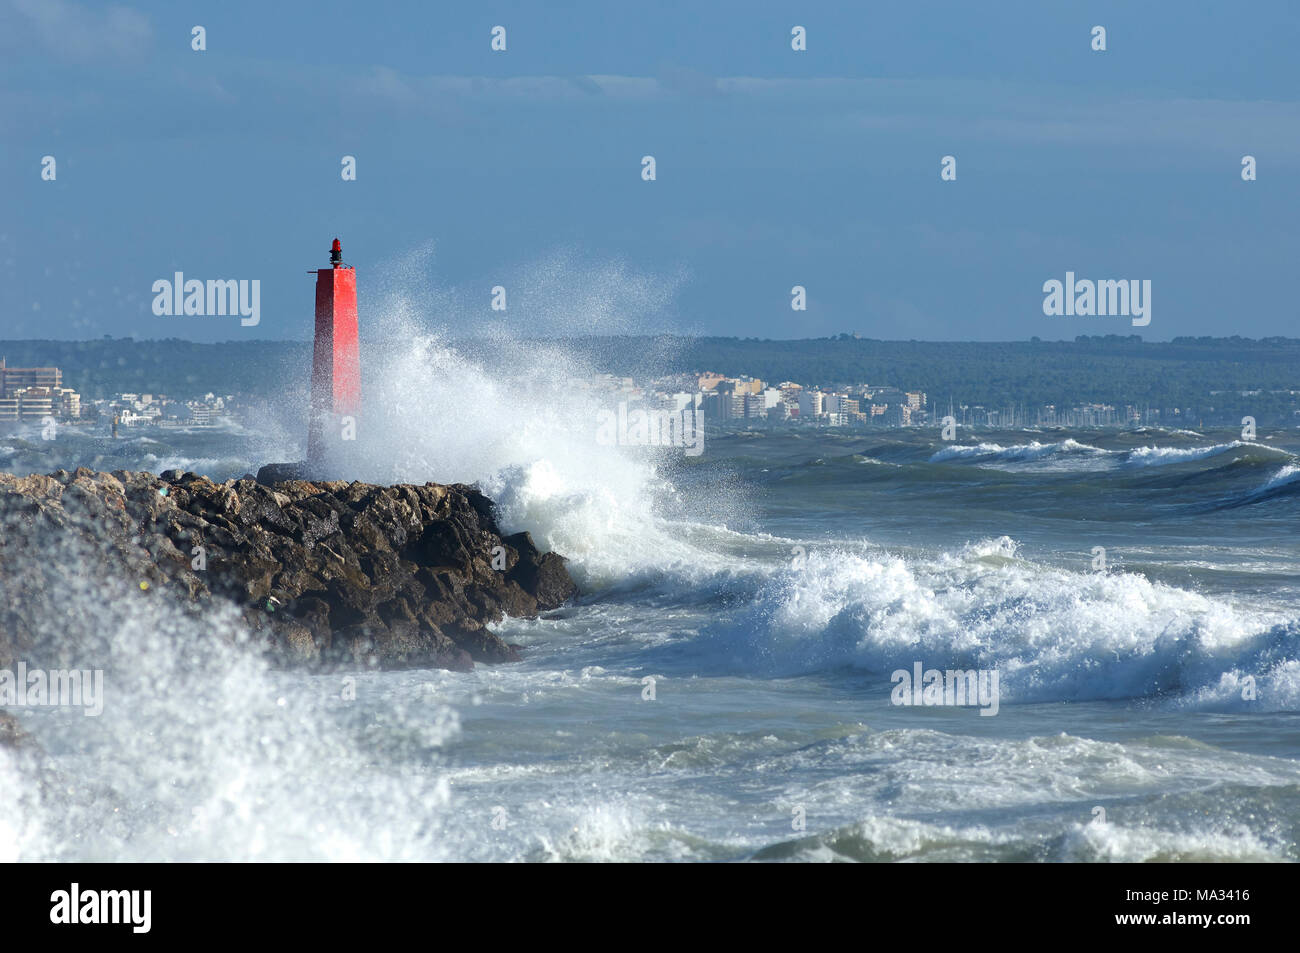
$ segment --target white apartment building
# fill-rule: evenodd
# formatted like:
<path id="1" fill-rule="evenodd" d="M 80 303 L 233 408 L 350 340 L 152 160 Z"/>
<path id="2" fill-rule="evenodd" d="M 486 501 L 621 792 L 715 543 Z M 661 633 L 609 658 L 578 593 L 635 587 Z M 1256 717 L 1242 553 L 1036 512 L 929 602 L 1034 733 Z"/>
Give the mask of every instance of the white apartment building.
<path id="1" fill-rule="evenodd" d="M 818 416 L 825 412 L 824 400 L 825 396 L 823 392 L 815 390 L 804 390 L 799 393 L 799 414 L 801 418 L 810 418 Z"/>

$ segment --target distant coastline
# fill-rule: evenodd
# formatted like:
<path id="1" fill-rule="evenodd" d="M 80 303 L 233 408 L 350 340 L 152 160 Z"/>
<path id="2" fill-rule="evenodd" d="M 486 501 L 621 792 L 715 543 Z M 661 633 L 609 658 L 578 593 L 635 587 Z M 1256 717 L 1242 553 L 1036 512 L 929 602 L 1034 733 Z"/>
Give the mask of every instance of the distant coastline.
<path id="1" fill-rule="evenodd" d="M 782 340 L 671 336 L 582 337 L 549 341 L 600 372 L 640 379 L 695 373 L 796 381 L 811 387 L 840 388 L 869 382 L 925 392 L 937 416 L 963 404 L 997 409 L 1096 404 L 1157 409 L 1161 425 L 1237 426 L 1248 415 L 1262 426 L 1290 426 L 1300 422 L 1300 338 L 1176 338 L 1168 342 L 1148 342 L 1135 335 L 1083 336 L 1070 341 L 968 342 L 880 341 L 845 334 L 830 338 Z M 211 392 L 266 398 L 283 397 L 284 381 L 302 381 L 311 358 L 309 341 L 235 341 L 205 344 L 177 339 L 145 340 L 114 338 L 84 341 L 23 340 L 0 341 L 0 352 L 13 364 L 50 364 L 62 367 L 66 383 L 91 400 L 131 391 L 158 392 L 181 398 Z M 478 337 L 448 342 L 467 357 L 493 363 L 510 346 Z"/>

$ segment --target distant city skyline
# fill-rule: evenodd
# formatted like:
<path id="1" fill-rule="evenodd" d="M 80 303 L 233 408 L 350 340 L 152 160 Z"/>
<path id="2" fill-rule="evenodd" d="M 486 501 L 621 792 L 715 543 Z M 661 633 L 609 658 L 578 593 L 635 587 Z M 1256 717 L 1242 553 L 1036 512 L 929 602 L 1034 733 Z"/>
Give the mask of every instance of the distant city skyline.
<path id="1" fill-rule="evenodd" d="M 851 333 L 884 340 L 1005 341 L 1116 333 L 1162 342 L 1178 336 L 1294 335 L 1300 115 L 1294 50 L 1300 45 L 1300 7 L 1277 0 L 1215 6 L 1009 0 L 991 6 L 930 2 L 891 6 L 726 2 L 677 8 L 578 0 L 560 17 L 543 5 L 301 2 L 183 6 L 152 0 L 105 6 L 61 0 L 0 0 L 1 153 L 0 338 L 306 340 L 312 334 L 310 269 L 321 267 L 336 235 L 357 272 L 364 331 L 393 334 L 415 322 L 459 336 L 502 327 L 515 334 L 679 332 L 784 339 Z M 198 280 L 260 281 L 260 320 L 153 314 L 153 284 L 179 272 Z M 1123 316 L 1044 315 L 1044 284 L 1072 273 L 1089 280 L 1150 282 L 1145 327 Z M 507 50 L 490 49 L 495 25 L 506 27 Z M 807 50 L 791 49 L 793 26 L 806 28 Z M 1092 50 L 1094 25 L 1107 28 L 1106 51 Z M 807 310 L 790 309 L 794 287 L 806 289 Z M 940 179 L 943 157 L 955 158 L 956 180 Z M 643 180 L 643 156 L 655 157 L 655 181 Z M 344 181 L 344 156 L 355 157 L 356 181 Z M 1255 159 L 1257 179 L 1242 179 L 1244 156 Z M 205 50 L 191 49 L 194 26 L 203 25 Z M 505 289 L 506 310 L 491 309 L 496 287 Z M 44 157 L 54 159 L 54 180 L 42 179 Z"/>
<path id="2" fill-rule="evenodd" d="M 667 427 L 679 442 L 690 418 L 689 433 L 702 437 L 702 420 L 725 426 L 740 421 L 745 426 L 797 423 L 808 426 L 909 428 L 940 427 L 945 441 L 956 440 L 956 428 L 1043 427 L 1133 427 L 1197 419 L 1197 426 L 1235 424 L 1241 407 L 1282 407 L 1282 422 L 1300 421 L 1300 389 L 1211 390 L 1182 403 L 1123 400 L 967 400 L 964 395 L 949 394 L 947 410 L 923 390 L 896 384 L 830 382 L 816 379 L 780 380 L 707 371 L 630 375 L 601 372 L 569 377 L 549 397 L 565 399 L 580 392 L 602 422 L 602 438 L 606 444 L 659 444 L 658 427 Z M 93 427 L 110 418 L 114 437 L 120 427 L 214 425 L 226 418 L 239 422 L 250 407 L 264 408 L 259 399 L 246 402 L 247 395 L 206 391 L 206 383 L 170 394 L 148 382 L 140 391 L 122 391 L 84 401 L 77 391 L 62 386 L 63 372 L 58 366 L 10 367 L 0 357 L 0 425 L 58 421 Z M 1254 439 L 1256 419 L 1249 415 L 1241 419 L 1243 440 Z M 700 443 L 694 442 L 692 453 L 700 453 Z"/>

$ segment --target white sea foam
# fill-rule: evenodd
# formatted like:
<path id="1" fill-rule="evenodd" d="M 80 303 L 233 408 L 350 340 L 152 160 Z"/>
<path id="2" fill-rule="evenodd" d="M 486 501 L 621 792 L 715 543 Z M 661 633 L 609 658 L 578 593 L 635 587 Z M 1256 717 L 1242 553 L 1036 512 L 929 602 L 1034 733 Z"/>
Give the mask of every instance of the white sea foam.
<path id="1" fill-rule="evenodd" d="M 1148 447 L 1136 448 L 1127 452 L 1125 465 L 1135 467 L 1157 466 L 1202 460 L 1245 447 L 1271 454 L 1290 456 L 1286 451 L 1264 444 L 1239 440 L 1210 446 L 1181 448 L 1167 447 Z"/>
<path id="2" fill-rule="evenodd" d="M 984 442 L 977 445 L 952 446 L 941 449 L 930 457 L 930 462 L 943 462 L 951 460 L 982 459 L 987 458 L 994 461 L 1016 462 L 1033 461 L 1055 456 L 1079 454 L 1090 454 L 1105 455 L 1108 451 L 1068 438 L 1062 441 L 1046 444 L 1035 441 L 1005 447 L 995 443 Z"/>
<path id="3" fill-rule="evenodd" d="M 200 622 L 173 606 L 165 590 L 140 592 L 68 573 L 59 593 L 64 615 L 43 623 L 66 628 L 64 650 L 85 664 L 104 669 L 105 711 L 89 729 L 56 713 L 28 715 L 21 721 L 36 741 L 31 750 L 0 753 L 0 802 L 0 843 L 13 860 L 367 860 L 439 859 L 447 853 L 438 833 L 450 794 L 430 758 L 388 761 L 396 747 L 435 752 L 459 730 L 452 710 L 420 698 L 391 698 L 382 729 L 341 699 L 341 677 L 274 674 L 248 646 L 249 638 L 233 608 L 211 605 Z"/>
<path id="4" fill-rule="evenodd" d="M 1300 465 L 1290 464 L 1282 468 L 1276 473 L 1260 488 L 1260 492 L 1266 492 L 1281 486 L 1293 483 L 1300 482 Z"/>
<path id="5" fill-rule="evenodd" d="M 999 669 L 1003 700 L 1013 702 L 1140 698 L 1159 695 L 1194 697 L 1229 673 L 1269 683 L 1256 710 L 1300 710 L 1300 692 L 1293 678 L 1274 666 L 1295 649 L 1296 621 L 1278 613 L 1255 610 L 1131 574 L 1076 572 L 1039 565 L 1016 557 L 1016 545 L 1005 539 L 985 541 L 923 562 L 823 547 L 810 552 L 804 569 L 777 568 L 759 585 L 749 608 L 707 627 L 697 641 L 702 663 L 772 674 L 792 674 L 850 665 L 885 675 L 920 658 L 937 668 Z"/>

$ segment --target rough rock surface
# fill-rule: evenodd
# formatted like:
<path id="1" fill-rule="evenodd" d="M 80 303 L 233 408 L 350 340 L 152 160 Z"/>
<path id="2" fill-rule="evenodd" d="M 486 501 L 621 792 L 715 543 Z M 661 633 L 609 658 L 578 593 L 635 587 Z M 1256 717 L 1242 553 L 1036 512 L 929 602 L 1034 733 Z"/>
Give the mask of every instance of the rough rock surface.
<path id="1" fill-rule="evenodd" d="M 268 486 L 249 478 L 216 483 L 192 473 L 100 472 L 83 469 L 22 477 L 0 473 L 0 668 L 40 647 L 57 612 L 58 572 L 124 581 L 148 595 L 168 594 L 198 613 L 222 599 L 236 603 L 250 628 L 280 660 L 321 664 L 345 663 L 471 669 L 474 663 L 516 661 L 519 653 L 486 628 L 506 615 L 528 618 L 557 607 L 577 592 L 560 555 L 539 552 L 527 533 L 501 537 L 488 499 L 471 486 L 437 484 L 380 486 L 359 483 L 287 481 Z"/>

